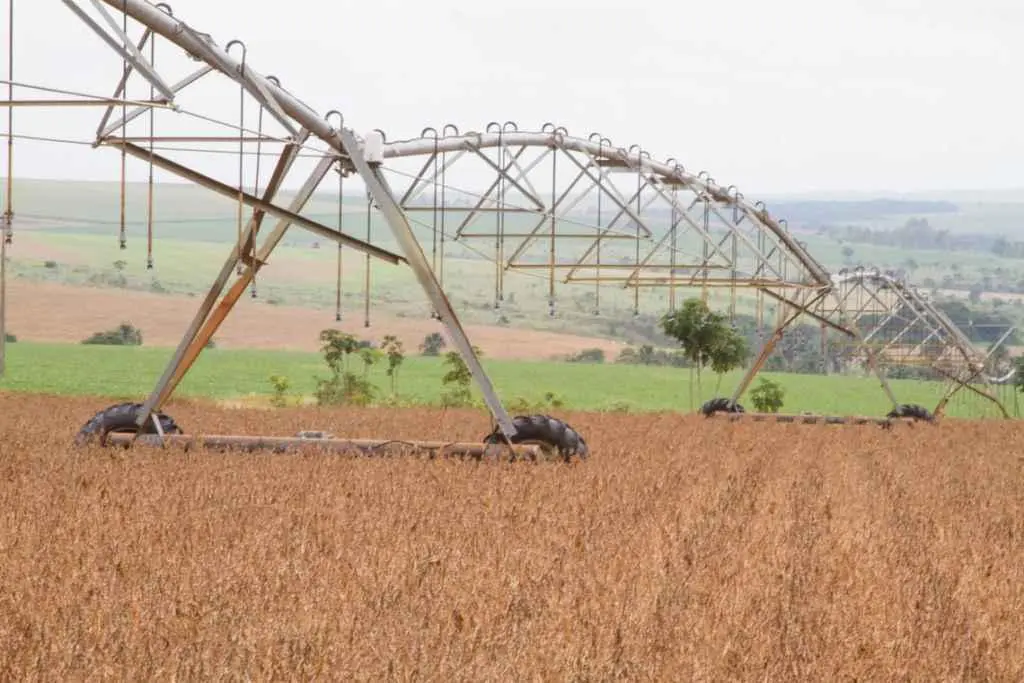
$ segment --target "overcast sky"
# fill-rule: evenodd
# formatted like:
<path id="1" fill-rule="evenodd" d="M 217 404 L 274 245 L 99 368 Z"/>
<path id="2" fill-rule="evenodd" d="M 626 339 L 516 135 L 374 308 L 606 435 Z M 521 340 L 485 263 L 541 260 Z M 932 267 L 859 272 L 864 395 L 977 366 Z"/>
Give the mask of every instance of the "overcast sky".
<path id="1" fill-rule="evenodd" d="M 318 110 L 340 109 L 357 132 L 382 127 L 391 139 L 417 135 L 424 126 L 456 123 L 461 130 L 482 129 L 489 120 L 515 120 L 521 129 L 536 129 L 550 120 L 583 137 L 596 130 L 623 147 L 637 143 L 657 158 L 675 157 L 691 170 L 707 169 L 722 185 L 737 184 L 747 196 L 819 190 L 917 190 L 1024 187 L 1024 87 L 1020 86 L 1024 52 L 1024 3 L 1019 0 L 832 0 L 734 0 L 728 3 L 523 0 L 510 4 L 452 0 L 347 2 L 336 0 L 293 0 L 284 4 L 255 0 L 176 0 L 174 13 L 221 44 L 238 37 L 246 41 L 249 63 L 260 72 L 276 74 L 290 91 Z M 119 75 L 119 60 L 58 0 L 16 0 L 16 80 L 110 94 Z M 116 153 L 19 142 L 16 175 L 32 177 L 117 178 Z M 22 111 L 15 125 L 20 132 L 88 139 L 93 135 L 99 110 L 64 110 L 41 113 Z M 226 83 L 210 99 L 226 117 L 236 105 L 237 89 Z"/>

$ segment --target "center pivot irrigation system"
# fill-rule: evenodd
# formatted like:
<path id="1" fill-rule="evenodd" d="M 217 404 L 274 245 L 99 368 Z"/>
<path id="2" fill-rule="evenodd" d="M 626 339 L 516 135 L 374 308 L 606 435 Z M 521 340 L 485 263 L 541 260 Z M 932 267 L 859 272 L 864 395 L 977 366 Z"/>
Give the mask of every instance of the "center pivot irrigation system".
<path id="1" fill-rule="evenodd" d="M 187 439 L 162 407 L 293 225 L 339 244 L 339 274 L 343 247 L 375 259 L 411 268 L 454 347 L 466 363 L 497 425 L 478 445 L 338 439 L 311 432 L 292 438 L 217 436 L 196 437 L 208 445 L 283 448 L 312 441 L 322 448 L 375 450 L 393 442 L 430 451 L 479 455 L 493 448 L 536 456 L 539 449 L 555 451 L 565 458 L 589 454 L 584 438 L 562 421 L 546 415 L 511 416 L 505 411 L 444 291 L 445 259 L 451 244 L 481 244 L 494 268 L 494 309 L 505 306 L 505 278 L 516 272 L 543 281 L 550 316 L 558 311 L 557 284 L 593 288 L 594 314 L 619 292 L 627 292 L 634 313 L 655 294 L 662 310 L 675 308 L 679 290 L 727 291 L 730 314 L 745 304 L 754 309 L 764 344 L 731 397 L 714 399 L 703 406 L 704 414 L 744 415 L 739 401 L 787 328 L 803 317 L 821 326 L 823 343 L 847 365 L 860 365 L 877 376 L 893 407 L 888 417 L 931 418 L 962 388 L 987 398 L 1008 414 L 989 385 L 996 381 L 991 351 L 980 351 L 942 312 L 900 279 L 873 271 L 830 274 L 762 203 L 749 203 L 734 186 L 722 187 L 705 172 L 691 173 L 675 160 L 657 161 L 641 147 L 619 148 L 597 133 L 581 139 L 550 123 L 528 132 L 511 122 L 488 124 L 483 131 L 461 133 L 454 125 L 426 129 L 414 139 L 389 141 L 380 129 L 360 137 L 346 127 L 341 112 L 318 113 L 250 63 L 244 43 L 235 39 L 223 46 L 175 16 L 170 6 L 137 0 L 59 0 L 109 49 L 121 74 L 111 96 L 101 96 L 14 80 L 14 4 L 11 0 L 6 108 L 96 106 L 104 111 L 95 135 L 87 140 L 49 140 L 118 149 L 122 176 L 121 243 L 124 247 L 124 173 L 129 156 L 149 166 L 149 262 L 152 266 L 153 169 L 181 178 L 237 202 L 237 240 L 150 396 L 142 403 L 119 404 L 98 413 L 80 430 L 79 441 L 173 443 Z M 921 364 L 948 381 L 936 410 L 899 403 L 886 378 L 886 366 Z M 359 182 L 366 193 L 366 212 L 384 220 L 399 250 L 393 251 L 347 232 L 341 206 L 345 179 Z M 339 216 L 335 226 L 308 217 L 303 211 L 326 177 L 337 175 Z M 13 233 L 12 189 L 14 124 L 9 125 L 4 251 Z M 202 106 L 232 97 L 237 92 L 238 119 L 232 122 L 201 111 Z M 203 163 L 237 154 L 237 176 L 223 181 Z M 304 164 L 312 167 L 285 206 L 282 189 Z M 60 95 L 59 99 L 14 99 L 14 87 Z M 265 156 L 276 160 L 262 186 L 260 165 Z M 430 237 L 427 249 L 415 229 Z"/>

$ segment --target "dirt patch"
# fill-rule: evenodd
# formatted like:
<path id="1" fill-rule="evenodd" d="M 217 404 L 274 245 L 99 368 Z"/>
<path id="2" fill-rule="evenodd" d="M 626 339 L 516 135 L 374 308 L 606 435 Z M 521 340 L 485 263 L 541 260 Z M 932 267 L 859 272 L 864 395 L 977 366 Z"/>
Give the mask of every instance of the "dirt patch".
<path id="1" fill-rule="evenodd" d="M 25 341 L 78 342 L 95 332 L 129 321 L 142 330 L 146 346 L 176 346 L 201 302 L 201 298 L 13 280 L 8 286 L 8 329 Z M 244 296 L 215 337 L 219 347 L 317 351 L 318 335 L 323 328 L 338 327 L 359 337 L 378 340 L 389 333 L 398 336 L 410 350 L 415 349 L 426 334 L 444 331 L 441 323 L 430 319 L 425 312 L 422 320 L 373 315 L 371 328 L 365 328 L 360 321 L 335 323 L 331 311 L 271 305 Z M 542 359 L 574 353 L 587 348 L 601 348 L 612 358 L 626 345 L 606 340 L 550 332 L 481 325 L 465 325 L 472 340 L 490 358 L 517 359 Z"/>

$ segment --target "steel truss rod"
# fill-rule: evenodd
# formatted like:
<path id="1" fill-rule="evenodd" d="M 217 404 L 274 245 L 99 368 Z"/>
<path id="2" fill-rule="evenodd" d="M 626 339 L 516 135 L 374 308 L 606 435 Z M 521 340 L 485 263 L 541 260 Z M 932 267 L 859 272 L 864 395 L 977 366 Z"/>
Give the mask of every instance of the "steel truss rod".
<path id="1" fill-rule="evenodd" d="M 30 99 L 0 100 L 0 107 L 36 107 L 40 108 L 59 107 L 79 107 L 120 105 L 139 106 L 147 108 L 169 108 L 166 103 L 159 101 L 124 99 L 120 99 L 116 97 L 97 97 L 85 99 Z"/>
<path id="2" fill-rule="evenodd" d="M 102 121 L 97 131 L 95 147 L 103 139 L 109 136 L 143 114 L 149 111 L 150 106 L 140 106 L 105 127 L 107 117 Z M 204 66 L 171 86 L 172 93 L 177 94 L 209 73 L 216 70 L 210 66 Z M 164 106 L 168 106 L 165 102 Z"/>
<path id="3" fill-rule="evenodd" d="M 686 222 L 690 227 L 712 251 L 708 258 L 717 254 L 728 263 L 732 261 L 721 249 L 720 244 L 714 242 L 710 235 L 689 216 L 690 209 L 682 206 L 676 197 L 673 197 L 671 193 L 666 193 L 659 183 L 652 183 L 651 186 L 663 200 L 667 201 L 671 207 L 677 211 L 677 223 L 666 232 L 666 236 L 670 236 L 673 228 L 677 229 L 681 222 Z M 704 268 L 710 268 L 715 267 L 705 258 Z M 770 267 L 766 258 L 763 262 Z M 781 280 L 783 275 L 776 272 Z M 650 252 L 653 254 L 657 247 Z"/>
<path id="4" fill-rule="evenodd" d="M 981 370 L 976 371 L 966 378 L 955 376 L 936 366 L 935 371 L 946 377 L 951 383 L 951 387 L 942 397 L 933 412 L 940 415 L 947 404 L 956 394 L 965 389 L 996 404 L 1005 419 L 1010 417 L 1009 411 L 998 398 L 989 392 L 974 386 L 971 382 L 981 375 Z"/>
<path id="5" fill-rule="evenodd" d="M 484 207 L 491 195 L 498 186 L 503 178 L 511 178 L 488 159 L 477 149 L 472 149 L 476 156 L 487 160 L 492 168 L 498 171 L 498 175 L 470 211 L 457 228 L 454 236 L 456 240 L 464 236 L 469 237 L 477 236 L 471 233 L 467 234 L 465 230 L 478 213 L 488 211 Z M 545 212 L 545 207 L 542 201 L 531 195 L 526 196 L 534 202 L 534 211 Z M 527 148 L 521 148 L 517 155 L 513 155 L 513 159 L 525 152 Z M 539 157 L 531 167 L 539 162 L 546 154 Z M 502 211 L 497 206 L 494 210 Z M 511 167 L 510 163 L 506 170 Z"/>
<path id="6" fill-rule="evenodd" d="M 93 3 L 124 44 L 115 39 L 73 0 L 62 0 L 62 2 L 78 16 L 80 20 L 96 33 L 100 37 L 116 52 L 130 64 L 171 103 L 174 98 L 174 94 L 169 87 L 127 36 L 121 30 L 103 7 L 99 5 L 98 0 L 92 0 Z M 154 12 L 162 12 L 158 8 L 152 7 Z M 130 45 L 130 50 L 124 47 Z"/>
<path id="7" fill-rule="evenodd" d="M 594 262 L 582 265 L 576 263 L 546 264 L 532 263 L 516 264 L 509 267 L 513 270 L 544 269 L 577 269 L 589 271 L 600 270 L 628 270 L 632 271 L 636 269 L 636 265 L 631 263 L 627 264 L 621 263 Z M 669 264 L 655 263 L 644 266 L 644 270 L 671 270 L 680 271 L 695 268 L 702 270 L 727 271 L 731 269 L 729 265 L 708 264 L 705 268 L 704 264 Z M 795 287 L 818 288 L 813 285 L 791 284 L 787 286 Z M 610 237 L 607 239 L 635 239 L 629 236 L 620 236 L 614 238 Z M 685 286 L 684 281 L 678 279 L 677 284 Z M 676 273 L 676 277 L 682 277 L 682 273 Z M 591 239 L 592 234 L 583 236 Z M 574 278 L 573 281 L 577 281 L 582 278 Z"/>
<path id="8" fill-rule="evenodd" d="M 826 316 L 815 312 L 813 308 L 814 303 L 822 300 L 818 299 L 805 307 L 804 304 L 793 301 L 768 288 L 761 287 L 760 291 L 778 302 L 793 308 L 801 309 L 803 314 L 828 327 L 849 337 L 856 337 L 856 332 L 852 331 L 841 324 L 841 322 L 837 323 Z"/>
<path id="9" fill-rule="evenodd" d="M 473 149 L 477 156 L 481 159 L 493 170 L 497 173 L 499 177 L 492 186 L 492 191 L 498 185 L 499 181 L 503 178 L 509 182 L 520 191 L 525 198 L 530 200 L 535 206 L 537 210 L 544 210 L 544 203 L 531 190 L 524 187 L 518 182 L 519 178 L 527 176 L 521 169 L 519 174 L 514 177 L 508 174 L 513 167 L 519 168 L 516 162 L 526 148 L 522 150 L 513 156 L 511 161 L 503 168 L 499 167 L 494 161 L 490 159 L 479 149 Z"/>
<path id="10" fill-rule="evenodd" d="M 714 288 L 759 289 L 770 287 L 782 289 L 818 291 L 819 287 L 814 285 L 789 282 L 764 278 L 752 278 L 746 277 L 741 280 L 730 278 L 703 278 L 695 281 L 698 285 Z M 664 287 L 691 288 L 697 285 L 689 281 L 656 276 L 638 278 L 630 276 L 620 278 L 608 277 L 574 277 L 571 282 L 580 283 L 607 282 L 621 284 L 628 288 L 660 288 Z"/>
<path id="11" fill-rule="evenodd" d="M 125 93 L 126 86 L 131 74 L 135 71 L 134 64 L 126 61 L 120 78 L 114 92 L 113 97 L 118 98 L 122 97 Z M 103 128 L 114 112 L 114 105 L 110 104 L 106 109 L 96 130 L 98 131 Z M 153 36 L 153 32 L 147 28 L 144 32 L 137 46 L 138 51 L 141 52 L 149 41 Z"/>
<path id="12" fill-rule="evenodd" d="M 239 193 L 238 190 L 205 175 L 130 143 L 122 143 L 116 140 L 107 140 L 103 144 L 124 149 L 133 156 L 145 161 L 151 161 L 157 166 L 196 183 L 228 198 L 237 198 L 241 196 L 243 203 L 278 218 L 287 220 L 325 238 L 333 240 L 385 261 L 395 264 L 406 262 L 405 258 L 359 239 L 340 232 L 335 229 L 265 201 L 248 193 Z"/>
<path id="13" fill-rule="evenodd" d="M 400 205 L 406 210 L 418 210 L 418 206 L 409 204 L 420 196 L 429 186 L 439 184 L 439 177 L 448 171 L 460 159 L 471 151 L 467 148 L 458 151 L 448 157 L 429 178 L 424 175 L 432 165 L 437 155 L 433 154 L 427 159 L 400 200 Z M 433 209 L 433 200 L 424 208 Z"/>
<path id="14" fill-rule="evenodd" d="M 744 375 L 734 392 L 730 400 L 730 404 L 735 404 L 747 389 L 754 378 L 758 374 L 779 341 L 783 336 L 784 332 L 800 315 L 805 313 L 816 303 L 828 294 L 826 289 L 816 293 L 814 297 L 802 305 L 793 307 L 793 311 L 778 325 L 772 335 L 763 345 L 757 358 Z"/>
<path id="15" fill-rule="evenodd" d="M 107 142 L 148 143 L 220 143 L 270 143 L 289 144 L 289 141 L 269 136 L 220 136 L 208 135 L 206 136 L 142 136 L 108 137 Z"/>
<path id="16" fill-rule="evenodd" d="M 505 265 L 506 269 L 512 268 L 525 251 L 540 237 L 540 232 L 549 222 L 549 216 L 545 214 L 527 234 L 523 237 L 523 241 L 516 247 Z M 581 171 L 563 192 L 552 203 L 550 212 L 553 216 L 571 192 L 585 175 Z M 592 184 L 574 200 L 565 207 L 565 211 L 569 211 L 579 202 L 598 186 Z M 635 236 L 623 235 L 616 235 L 618 238 L 635 239 Z M 558 235 L 564 239 L 571 236 L 565 233 Z M 594 236 L 590 234 L 585 234 L 581 237 L 589 239 Z M 547 153 L 538 158 L 545 158 Z"/>

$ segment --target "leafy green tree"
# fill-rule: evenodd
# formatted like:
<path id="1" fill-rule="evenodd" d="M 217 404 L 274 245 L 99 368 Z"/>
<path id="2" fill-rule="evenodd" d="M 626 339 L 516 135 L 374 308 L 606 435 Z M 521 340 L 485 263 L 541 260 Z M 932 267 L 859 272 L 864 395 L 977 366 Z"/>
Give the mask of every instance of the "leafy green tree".
<path id="1" fill-rule="evenodd" d="M 730 328 L 727 327 L 716 336 L 710 356 L 710 366 L 712 371 L 719 376 L 716 388 L 716 393 L 720 388 L 724 374 L 743 365 L 748 355 L 748 348 L 744 338 Z"/>
<path id="2" fill-rule="evenodd" d="M 321 351 L 328 366 L 334 374 L 341 374 L 349 369 L 348 364 L 349 356 L 357 351 L 359 347 L 358 341 L 353 335 L 334 329 L 327 329 L 320 332 Z"/>
<path id="3" fill-rule="evenodd" d="M 701 369 L 708 366 L 719 376 L 719 384 L 724 374 L 741 365 L 746 359 L 748 352 L 746 339 L 729 325 L 725 316 L 710 310 L 706 302 L 699 298 L 690 298 L 683 302 L 682 306 L 661 317 L 661 328 L 665 334 L 679 342 L 685 357 L 691 364 L 691 376 L 695 371 L 697 390 L 700 394 Z M 694 408 L 693 382 L 691 380 L 690 395 L 691 410 Z"/>
<path id="4" fill-rule="evenodd" d="M 404 360 L 404 352 L 403 343 L 395 335 L 386 335 L 383 340 L 382 349 L 386 354 L 388 364 L 387 373 L 391 381 L 391 389 L 393 395 L 397 395 L 397 385 L 398 371 Z"/>
<path id="5" fill-rule="evenodd" d="M 318 379 L 315 395 L 319 405 L 353 404 L 358 405 L 367 405 L 372 401 L 375 388 L 366 377 L 369 367 L 366 358 L 362 358 L 364 365 L 364 376 L 360 377 L 350 370 L 350 356 L 360 352 L 360 344 L 354 336 L 335 329 L 322 330 L 320 335 L 321 349 L 325 361 L 332 374 L 328 379 Z"/>

